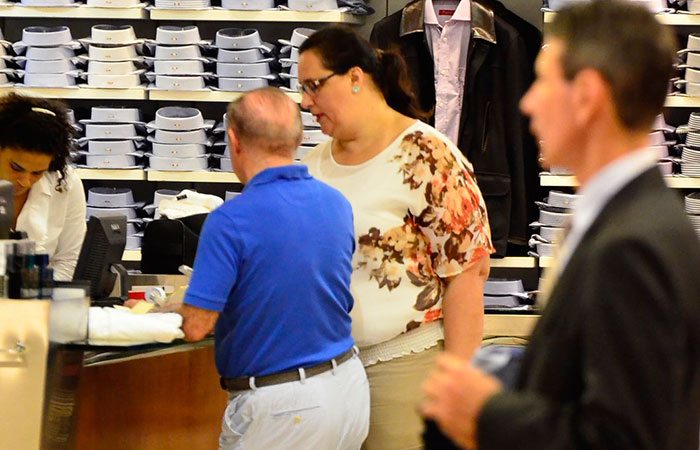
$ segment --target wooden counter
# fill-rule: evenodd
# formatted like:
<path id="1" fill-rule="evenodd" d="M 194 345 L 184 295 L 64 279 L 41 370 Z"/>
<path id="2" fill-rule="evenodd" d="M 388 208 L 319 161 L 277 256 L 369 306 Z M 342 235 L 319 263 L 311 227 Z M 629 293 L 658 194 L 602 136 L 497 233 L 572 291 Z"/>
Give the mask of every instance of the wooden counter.
<path id="1" fill-rule="evenodd" d="M 217 449 L 221 422 L 226 403 L 226 393 L 220 388 L 213 358 L 214 349 L 210 346 L 193 350 L 108 364 L 84 367 L 80 376 L 75 427 L 76 448 L 82 450 L 170 450 Z"/>

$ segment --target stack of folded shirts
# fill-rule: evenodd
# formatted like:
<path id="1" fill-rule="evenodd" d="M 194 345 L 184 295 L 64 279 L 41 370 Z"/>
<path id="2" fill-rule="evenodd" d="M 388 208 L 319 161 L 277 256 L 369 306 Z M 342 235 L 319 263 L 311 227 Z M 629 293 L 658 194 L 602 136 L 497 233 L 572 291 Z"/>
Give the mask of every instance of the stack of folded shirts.
<path id="1" fill-rule="evenodd" d="M 91 7 L 108 8 L 145 8 L 149 4 L 145 2 L 141 2 L 141 0 L 87 0 L 86 2 L 87 6 Z"/>
<path id="2" fill-rule="evenodd" d="M 518 279 L 510 279 L 488 278 L 484 285 L 484 307 L 487 309 L 498 309 L 519 307 L 528 303 L 529 297 L 524 288 L 522 280 Z"/>
<path id="3" fill-rule="evenodd" d="M 148 46 L 153 56 L 146 59 L 153 70 L 146 75 L 152 83 L 148 89 L 165 90 L 185 90 L 190 91 L 207 90 L 206 79 L 213 74 L 206 69 L 211 59 L 202 56 L 201 48 L 209 46 L 210 42 L 201 40 L 198 26 L 159 26 L 156 31 L 156 39 L 148 42 Z"/>
<path id="4" fill-rule="evenodd" d="M 214 120 L 204 120 L 200 111 L 195 108 L 170 106 L 161 108 L 157 111 L 155 120 L 149 123 L 147 127 L 149 134 L 148 139 L 152 144 L 152 151 L 148 154 L 150 169 L 168 171 L 195 171 L 208 169 L 209 151 L 213 141 L 208 132 L 214 127 Z"/>
<path id="5" fill-rule="evenodd" d="M 299 91 L 298 72 L 299 48 L 308 37 L 317 30 L 307 28 L 297 28 L 293 30 L 290 40 L 286 40 L 280 39 L 279 41 L 283 46 L 281 54 L 286 55 L 280 59 L 280 63 L 285 70 L 280 74 L 281 77 L 289 80 L 288 90 L 295 92 Z"/>
<path id="6" fill-rule="evenodd" d="M 232 163 L 231 163 L 229 143 L 228 138 L 228 134 L 226 130 L 227 113 L 223 113 L 223 120 L 212 129 L 212 134 L 215 138 L 215 142 L 213 145 L 213 150 L 211 156 L 213 157 L 212 161 L 216 164 L 218 159 L 218 167 L 215 165 L 213 168 L 214 171 L 218 171 L 233 172 Z M 218 137 L 223 134 L 223 139 Z"/>
<path id="7" fill-rule="evenodd" d="M 88 56 L 82 58 L 87 64 L 88 69 L 86 75 L 88 87 L 103 88 L 132 88 L 141 86 L 141 74 L 146 71 L 137 66 L 142 60 L 137 51 L 143 43 L 143 39 L 137 39 L 132 26 L 128 25 L 94 25 L 91 30 L 91 37 L 81 39 L 81 43 L 88 49 Z"/>
<path id="8" fill-rule="evenodd" d="M 673 136 L 676 132 L 676 128 L 667 124 L 663 114 L 659 114 L 654 122 L 652 126 L 652 132 L 650 135 L 650 148 L 658 155 L 658 165 L 663 175 L 671 175 L 673 172 L 673 165 L 676 140 L 668 138 L 666 136 Z"/>
<path id="9" fill-rule="evenodd" d="M 288 0 L 286 6 L 283 6 L 284 9 L 295 11 L 327 11 L 338 10 L 339 8 L 338 2 L 335 0 Z"/>
<path id="10" fill-rule="evenodd" d="M 21 0 L 20 3 L 21 6 L 34 7 L 69 7 L 78 6 L 74 0 Z"/>
<path id="11" fill-rule="evenodd" d="M 533 234 L 528 244 L 536 250 L 530 254 L 539 257 L 552 257 L 556 246 L 561 238 L 565 224 L 571 220 L 576 202 L 581 196 L 554 190 L 549 192 L 548 197 L 542 202 L 535 202 L 539 208 L 539 220 L 529 225 L 535 228 L 539 228 L 538 233 Z"/>
<path id="12" fill-rule="evenodd" d="M 80 120 L 85 128 L 85 136 L 77 140 L 78 145 L 84 150 L 78 152 L 85 160 L 85 164 L 79 165 L 81 167 L 101 169 L 125 169 L 142 168 L 141 158 L 143 157 L 143 152 L 139 150 L 144 144 L 145 139 L 142 135 L 145 125 L 142 121 L 140 111 L 134 108 L 92 107 L 90 120 Z M 83 149 L 87 146 L 87 151 Z"/>
<path id="13" fill-rule="evenodd" d="M 180 192 L 181 191 L 169 189 L 159 189 L 154 192 L 154 198 L 152 203 L 144 206 L 144 210 L 148 214 L 154 217 L 150 218 L 147 218 L 144 220 L 149 221 L 155 219 L 159 219 L 161 216 L 159 211 L 159 207 L 162 200 L 168 199 L 171 200 L 176 199 Z"/>
<path id="14" fill-rule="evenodd" d="M 686 195 L 685 198 L 685 209 L 689 219 L 695 231 L 700 239 L 700 192 L 693 192 Z"/>
<path id="15" fill-rule="evenodd" d="M 131 189 L 125 188 L 97 187 L 88 190 L 86 214 L 88 221 L 91 216 L 96 216 L 100 217 L 104 216 L 121 215 L 125 216 L 127 220 L 127 238 L 126 249 L 132 250 L 141 248 L 141 239 L 143 235 L 139 228 L 143 224 L 143 220 L 139 216 L 138 212 L 144 205 L 143 203 L 135 202 Z"/>
<path id="16" fill-rule="evenodd" d="M 663 12 L 669 8 L 666 0 L 626 0 L 628 1 L 645 7 L 654 13 L 658 13 Z M 568 6 L 579 3 L 589 2 L 593 0 L 545 0 L 543 7 L 544 10 L 560 11 L 562 9 Z"/>
<path id="17" fill-rule="evenodd" d="M 82 72 L 76 68 L 75 50 L 80 48 L 80 44 L 73 40 L 70 29 L 66 26 L 47 27 L 41 26 L 31 26 L 23 29 L 22 40 L 13 44 L 13 49 L 18 56 L 14 61 L 22 68 L 14 73 L 23 80 L 21 85 L 33 87 L 73 87 L 77 84 L 76 79 Z"/>
<path id="18" fill-rule="evenodd" d="M 221 6 L 223 9 L 236 10 L 254 10 L 258 11 L 263 10 L 276 9 L 275 0 L 221 0 Z"/>
<path id="19" fill-rule="evenodd" d="M 700 33 L 692 33 L 688 35 L 686 47 L 678 52 L 679 57 L 686 60 L 677 67 L 684 70 L 684 78 L 679 80 L 675 81 L 675 85 L 687 95 L 692 96 L 700 96 Z"/>
<path id="20" fill-rule="evenodd" d="M 242 192 L 230 191 L 226 191 L 225 194 L 225 201 L 228 201 L 242 194 L 240 193 Z"/>
<path id="21" fill-rule="evenodd" d="M 681 174 L 695 177 L 700 175 L 700 112 L 694 112 L 689 115 L 688 123 L 680 126 L 676 129 L 676 133 L 684 143 L 678 146 L 681 151 L 680 165 L 681 167 Z"/>
<path id="22" fill-rule="evenodd" d="M 273 72 L 269 63 L 275 59 L 270 56 L 274 48 L 271 44 L 262 41 L 258 31 L 254 29 L 227 28 L 217 31 L 213 47 L 217 49 L 216 68 L 216 78 L 218 82 L 218 90 L 243 92 L 268 86 L 269 81 L 274 80 L 278 77 Z"/>
<path id="23" fill-rule="evenodd" d="M 14 58 L 10 55 L 7 54 L 7 48 L 11 47 L 12 43 L 4 39 L 4 36 L 2 30 L 0 30 L 0 88 L 13 85 L 8 76 L 13 74 L 14 70 L 7 67 L 7 61 L 12 61 Z"/>
<path id="24" fill-rule="evenodd" d="M 303 157 L 317 145 L 330 139 L 331 137 L 323 133 L 314 115 L 308 112 L 301 112 L 303 126 L 304 126 L 303 136 L 301 145 L 298 147 L 295 159 L 300 161 Z"/>
<path id="25" fill-rule="evenodd" d="M 155 0 L 155 9 L 165 9 L 176 10 L 180 9 L 191 10 L 196 10 L 207 9 L 211 8 L 211 0 Z"/>

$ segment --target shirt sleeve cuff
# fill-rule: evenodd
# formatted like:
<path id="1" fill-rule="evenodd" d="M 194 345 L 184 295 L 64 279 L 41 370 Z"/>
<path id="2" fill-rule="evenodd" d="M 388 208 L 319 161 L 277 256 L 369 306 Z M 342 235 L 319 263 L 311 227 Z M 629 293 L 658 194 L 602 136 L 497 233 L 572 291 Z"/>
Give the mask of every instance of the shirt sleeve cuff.
<path id="1" fill-rule="evenodd" d="M 225 304 L 218 300 L 204 298 L 195 294 L 187 293 L 184 299 L 183 303 L 188 305 L 193 306 L 212 311 L 218 312 L 222 312 L 224 308 Z"/>

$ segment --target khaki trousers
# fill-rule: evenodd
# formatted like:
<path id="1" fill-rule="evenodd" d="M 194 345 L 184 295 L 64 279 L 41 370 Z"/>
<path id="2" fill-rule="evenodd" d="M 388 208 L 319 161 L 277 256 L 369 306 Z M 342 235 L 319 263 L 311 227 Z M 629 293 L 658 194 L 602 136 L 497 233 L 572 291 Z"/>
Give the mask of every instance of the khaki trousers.
<path id="1" fill-rule="evenodd" d="M 418 409 L 423 397 L 421 386 L 433 369 L 436 357 L 444 350 L 444 342 L 439 340 L 438 345 L 419 353 L 414 353 L 370 366 L 365 368 L 368 377 L 370 389 L 370 422 L 369 435 L 362 446 L 362 450 L 399 450 L 422 449 L 423 420 Z"/>

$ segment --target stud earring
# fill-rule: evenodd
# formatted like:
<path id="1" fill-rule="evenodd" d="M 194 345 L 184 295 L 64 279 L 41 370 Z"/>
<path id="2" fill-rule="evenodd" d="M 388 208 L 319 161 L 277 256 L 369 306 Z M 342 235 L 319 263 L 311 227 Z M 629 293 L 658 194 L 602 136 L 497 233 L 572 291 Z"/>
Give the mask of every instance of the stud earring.
<path id="1" fill-rule="evenodd" d="M 353 93 L 357 94 L 358 93 L 360 89 L 359 86 L 354 86 L 352 90 L 353 92 Z"/>

